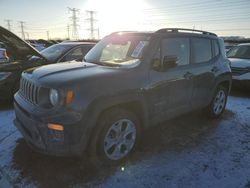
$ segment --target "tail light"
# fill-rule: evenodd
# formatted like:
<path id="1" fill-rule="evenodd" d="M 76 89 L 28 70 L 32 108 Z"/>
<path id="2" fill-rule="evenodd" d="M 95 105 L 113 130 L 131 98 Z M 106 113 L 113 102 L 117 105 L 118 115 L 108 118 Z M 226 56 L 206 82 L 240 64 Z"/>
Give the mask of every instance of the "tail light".
<path id="1" fill-rule="evenodd" d="M 8 57 L 8 55 L 6 50 L 3 51 L 3 57 L 4 55 L 7 59 Z"/>

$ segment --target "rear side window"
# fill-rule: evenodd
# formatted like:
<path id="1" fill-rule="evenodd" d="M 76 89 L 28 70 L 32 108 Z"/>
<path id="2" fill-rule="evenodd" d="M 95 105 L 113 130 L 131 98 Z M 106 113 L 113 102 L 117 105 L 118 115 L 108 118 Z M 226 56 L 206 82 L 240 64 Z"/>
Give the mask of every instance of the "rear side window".
<path id="1" fill-rule="evenodd" d="M 217 57 L 219 54 L 219 49 L 218 42 L 216 40 L 212 40 L 213 47 L 214 53 L 214 57 Z"/>
<path id="2" fill-rule="evenodd" d="M 191 40 L 192 46 L 192 62 L 195 63 L 202 63 L 210 61 L 212 58 L 212 50 L 211 41 L 210 39 L 200 38 L 194 38 Z"/>
<path id="3" fill-rule="evenodd" d="M 177 64 L 178 66 L 182 65 L 186 65 L 189 64 L 189 53 L 190 55 L 189 39 L 187 38 L 167 38 L 169 39 L 164 39 L 162 42 L 162 58 L 165 56 L 177 56 L 178 60 L 177 59 Z"/>

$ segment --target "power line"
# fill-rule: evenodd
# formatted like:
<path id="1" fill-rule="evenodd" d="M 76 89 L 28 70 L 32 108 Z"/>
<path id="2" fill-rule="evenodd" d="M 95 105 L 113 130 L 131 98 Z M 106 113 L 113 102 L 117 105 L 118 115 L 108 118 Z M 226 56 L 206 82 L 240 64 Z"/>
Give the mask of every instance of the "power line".
<path id="1" fill-rule="evenodd" d="M 79 38 L 78 31 L 78 27 L 79 27 L 78 23 L 79 19 L 77 16 L 77 13 L 78 15 L 80 10 L 75 8 L 72 8 L 68 7 L 68 11 L 71 12 L 72 12 L 72 16 L 70 18 L 72 21 L 72 28 L 73 26 L 72 31 L 72 38 L 77 39 Z"/>
<path id="2" fill-rule="evenodd" d="M 94 23 L 97 21 L 94 17 L 96 13 L 95 11 L 91 11 L 87 10 L 86 12 L 89 14 L 89 18 L 85 19 L 85 20 L 89 22 L 89 24 L 90 24 L 88 29 L 86 29 L 90 31 L 90 38 L 93 39 L 95 38 L 95 34 L 96 30 L 98 35 L 99 35 L 98 28 L 97 30 L 94 26 Z M 99 39 L 99 36 L 98 37 Z"/>
<path id="3" fill-rule="evenodd" d="M 22 21 L 19 21 L 20 25 L 22 38 L 25 40 L 25 36 L 24 27 L 24 23 L 26 22 Z"/>
<path id="4" fill-rule="evenodd" d="M 6 24 L 9 31 L 11 31 L 12 24 L 11 26 L 11 24 L 12 20 L 8 19 L 5 19 Z"/>
<path id="5" fill-rule="evenodd" d="M 190 10 L 191 9 L 197 9 L 202 7 L 209 8 L 220 8 L 224 9 L 226 7 L 230 7 L 234 8 L 236 6 L 242 6 L 246 7 L 247 5 L 250 6 L 250 5 L 249 1 L 244 1 L 245 0 L 241 1 L 227 1 L 226 4 L 222 1 L 211 1 L 199 3 L 191 3 L 189 2 L 185 4 L 183 3 L 175 5 L 168 6 L 157 8 L 151 8 L 143 9 L 141 10 L 145 12 L 158 11 L 168 11 L 172 10 L 175 11 L 178 9 Z"/>

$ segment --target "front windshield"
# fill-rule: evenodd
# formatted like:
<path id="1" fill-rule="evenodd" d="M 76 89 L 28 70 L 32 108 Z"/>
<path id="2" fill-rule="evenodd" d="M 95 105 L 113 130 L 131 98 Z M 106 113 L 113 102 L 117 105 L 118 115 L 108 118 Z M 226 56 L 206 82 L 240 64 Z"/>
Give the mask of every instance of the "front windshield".
<path id="1" fill-rule="evenodd" d="M 70 45 L 60 44 L 56 44 L 54 45 L 53 45 L 41 51 L 40 53 L 50 61 L 52 62 L 57 60 L 60 56 L 66 53 L 66 51 L 67 51 L 73 47 Z"/>
<path id="2" fill-rule="evenodd" d="M 239 58 L 246 59 L 250 59 L 250 45 L 239 45 L 241 46 L 237 46 L 233 48 L 229 51 L 228 50 L 227 57 L 230 58 Z"/>
<path id="3" fill-rule="evenodd" d="M 116 65 L 128 63 L 132 63 L 135 62 L 130 60 L 136 60 L 140 59 L 145 48 L 148 45 L 150 37 L 143 35 L 121 34 L 117 33 L 119 34 L 114 34 L 105 38 L 101 41 L 93 48 L 90 51 L 85 57 L 85 61 L 98 64 L 111 64 Z"/>

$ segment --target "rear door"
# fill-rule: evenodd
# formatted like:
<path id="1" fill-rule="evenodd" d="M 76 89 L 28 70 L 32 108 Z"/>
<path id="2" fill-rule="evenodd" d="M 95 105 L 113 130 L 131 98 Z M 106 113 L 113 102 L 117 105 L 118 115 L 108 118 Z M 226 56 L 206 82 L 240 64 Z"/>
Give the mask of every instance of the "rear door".
<path id="1" fill-rule="evenodd" d="M 177 56 L 178 60 L 177 62 L 177 66 L 169 69 L 165 71 L 158 71 L 152 68 L 150 72 L 150 86 L 151 90 L 150 94 L 151 112 L 153 115 L 152 119 L 157 122 L 167 119 L 180 114 L 188 110 L 189 109 L 190 101 L 192 94 L 193 85 L 192 80 L 192 76 L 190 68 L 190 43 L 189 38 L 173 37 L 175 38 L 164 38 L 161 42 L 160 46 L 156 54 L 154 59 L 160 59 L 162 63 L 162 61 L 164 56 Z"/>
<path id="2" fill-rule="evenodd" d="M 215 40 L 207 38 L 198 37 L 195 37 L 191 38 L 191 64 L 193 76 L 193 80 L 194 88 L 192 98 L 192 107 L 195 108 L 199 108 L 208 104 L 209 103 L 209 99 L 211 95 L 212 90 L 215 83 L 215 75 L 216 73 L 219 69 L 217 63 L 219 56 L 219 49 L 217 40 Z"/>

